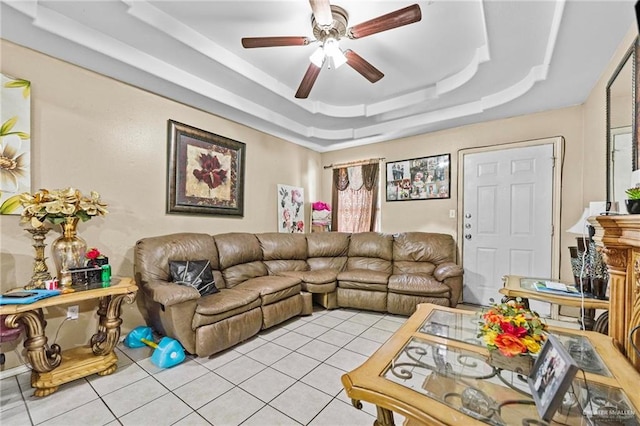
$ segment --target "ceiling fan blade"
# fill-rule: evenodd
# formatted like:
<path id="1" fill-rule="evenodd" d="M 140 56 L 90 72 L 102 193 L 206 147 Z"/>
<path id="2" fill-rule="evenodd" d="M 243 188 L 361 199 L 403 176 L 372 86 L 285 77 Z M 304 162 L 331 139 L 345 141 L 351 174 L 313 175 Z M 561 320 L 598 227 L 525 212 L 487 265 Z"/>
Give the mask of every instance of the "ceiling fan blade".
<path id="1" fill-rule="evenodd" d="M 312 40 L 307 37 L 299 36 L 281 36 L 279 37 L 254 37 L 242 38 L 242 44 L 244 48 L 259 48 L 266 47 L 289 46 L 300 46 L 309 44 Z"/>
<path id="2" fill-rule="evenodd" d="M 347 59 L 347 64 L 363 76 L 372 83 L 379 81 L 384 75 L 384 74 L 356 53 L 349 49 L 345 51 L 345 55 Z"/>
<path id="3" fill-rule="evenodd" d="M 296 98 L 304 99 L 307 98 L 320 72 L 321 68 L 312 63 L 311 62 L 305 74 L 295 95 Z"/>
<path id="4" fill-rule="evenodd" d="M 321 26 L 330 26 L 333 22 L 333 18 L 332 14 L 329 0 L 309 0 L 316 22 Z"/>
<path id="5" fill-rule="evenodd" d="M 405 8 L 386 14 L 362 23 L 356 25 L 348 29 L 347 34 L 349 38 L 356 39 L 364 37 L 391 29 L 417 22 L 421 20 L 421 10 L 418 4 L 414 4 Z"/>

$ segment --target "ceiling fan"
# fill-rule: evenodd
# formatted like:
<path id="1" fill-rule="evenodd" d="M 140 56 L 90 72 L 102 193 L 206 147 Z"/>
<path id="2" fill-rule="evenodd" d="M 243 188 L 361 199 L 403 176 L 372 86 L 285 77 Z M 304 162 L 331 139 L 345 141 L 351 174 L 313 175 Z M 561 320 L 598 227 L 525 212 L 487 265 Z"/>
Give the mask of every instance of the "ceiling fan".
<path id="1" fill-rule="evenodd" d="M 352 39 L 357 39 L 416 22 L 421 21 L 421 11 L 418 3 L 409 6 L 356 25 L 348 28 L 348 14 L 343 8 L 330 4 L 328 0 L 309 0 L 313 14 L 311 20 L 312 28 L 315 39 L 303 36 L 248 37 L 242 39 L 243 48 L 255 48 L 285 46 L 304 46 L 316 41 L 321 45 L 310 57 L 311 62 L 295 94 L 295 98 L 307 98 L 314 84 L 325 61 L 331 66 L 336 68 L 346 63 L 372 83 L 379 81 L 385 75 L 356 53 L 349 49 L 343 52 L 339 47 L 339 40 L 344 37 Z"/>

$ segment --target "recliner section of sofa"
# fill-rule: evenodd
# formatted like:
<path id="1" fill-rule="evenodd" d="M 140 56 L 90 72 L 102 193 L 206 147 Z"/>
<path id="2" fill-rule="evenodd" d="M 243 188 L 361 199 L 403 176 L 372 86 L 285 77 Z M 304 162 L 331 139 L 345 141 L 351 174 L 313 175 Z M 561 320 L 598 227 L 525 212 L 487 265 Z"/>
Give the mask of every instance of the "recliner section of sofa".
<path id="1" fill-rule="evenodd" d="M 260 233 L 227 233 L 214 236 L 196 233 L 181 233 L 141 239 L 136 243 L 134 271 L 139 288 L 139 304 L 146 322 L 160 333 L 178 339 L 189 353 L 207 356 L 228 348 L 266 329 L 295 316 L 311 313 L 311 296 L 326 308 L 346 307 L 410 315 L 418 303 L 430 302 L 446 306 L 455 306 L 461 294 L 462 284 L 462 268 L 455 264 L 455 243 L 450 235 L 417 232 L 395 234 L 330 232 L 306 234 Z M 209 259 L 219 292 L 201 297 L 197 290 L 170 282 L 169 261 Z"/>
<path id="2" fill-rule="evenodd" d="M 444 234 L 429 234 L 427 239 L 422 232 L 406 232 L 394 236 L 393 247 L 393 273 L 389 278 L 387 308 L 388 312 L 396 314 L 409 315 L 415 310 L 415 306 L 420 303 L 431 303 L 446 306 L 455 307 L 462 293 L 462 268 L 454 262 L 455 256 L 455 244 L 451 236 Z"/>
<path id="3" fill-rule="evenodd" d="M 387 308 L 388 279 L 392 272 L 392 262 L 393 236 L 388 234 L 383 234 L 371 232 L 351 234 L 348 253 L 348 259 L 344 270 L 338 274 L 337 302 L 339 306 L 385 312 Z"/>

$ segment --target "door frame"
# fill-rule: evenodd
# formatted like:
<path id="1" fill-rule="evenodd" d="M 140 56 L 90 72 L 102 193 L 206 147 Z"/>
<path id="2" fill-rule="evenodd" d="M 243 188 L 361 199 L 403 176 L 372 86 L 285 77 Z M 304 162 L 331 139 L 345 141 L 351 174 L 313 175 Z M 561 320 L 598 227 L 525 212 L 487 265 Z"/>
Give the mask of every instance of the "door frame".
<path id="1" fill-rule="evenodd" d="M 560 257 L 560 247 L 561 233 L 560 229 L 561 209 L 561 195 L 562 167 L 564 155 L 564 137 L 559 136 L 555 137 L 545 138 L 474 148 L 469 148 L 458 150 L 457 182 L 457 191 L 458 195 L 457 206 L 458 215 L 457 220 L 457 233 L 458 237 L 464 235 L 463 225 L 464 219 L 463 215 L 464 207 L 464 155 L 496 151 L 500 151 L 515 148 L 520 148 L 543 145 L 553 145 L 553 158 L 552 195 L 552 238 L 551 257 L 552 277 L 539 277 L 559 280 L 561 264 Z M 464 253 L 463 246 L 464 242 L 460 238 L 456 238 L 459 242 L 460 260 L 459 264 L 464 268 Z"/>

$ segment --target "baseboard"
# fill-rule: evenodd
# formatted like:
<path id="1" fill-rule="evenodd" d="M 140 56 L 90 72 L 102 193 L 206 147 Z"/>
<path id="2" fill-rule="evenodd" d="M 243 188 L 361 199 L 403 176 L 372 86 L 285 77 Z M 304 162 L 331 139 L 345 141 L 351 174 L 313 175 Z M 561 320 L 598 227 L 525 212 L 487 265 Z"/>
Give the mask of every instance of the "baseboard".
<path id="1" fill-rule="evenodd" d="M 18 375 L 30 371 L 30 368 L 26 365 L 22 365 L 6 370 L 0 371 L 0 380 Z"/>

